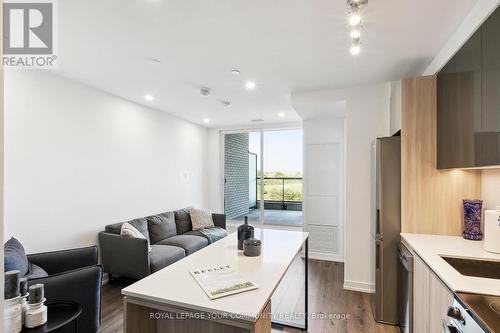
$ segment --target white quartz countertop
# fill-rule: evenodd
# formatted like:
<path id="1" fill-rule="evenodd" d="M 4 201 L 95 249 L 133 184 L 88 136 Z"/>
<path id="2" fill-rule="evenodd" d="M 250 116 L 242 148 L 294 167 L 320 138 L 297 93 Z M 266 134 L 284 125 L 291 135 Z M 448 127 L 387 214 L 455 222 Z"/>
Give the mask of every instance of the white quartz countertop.
<path id="1" fill-rule="evenodd" d="M 421 234 L 402 233 L 401 236 L 404 243 L 419 256 L 450 289 L 456 292 L 464 292 L 500 296 L 500 280 L 496 279 L 482 278 L 466 276 L 461 274 L 445 261 L 441 256 L 481 260 L 500 261 L 500 254 L 496 254 L 485 251 L 483 247 L 483 241 L 476 241 L 466 240 L 458 236 L 427 235 Z"/>
<path id="2" fill-rule="evenodd" d="M 302 232 L 261 229 L 255 228 L 255 238 L 262 240 L 262 254 L 258 257 L 246 257 L 237 248 L 237 235 L 234 233 L 143 279 L 123 289 L 122 294 L 131 298 L 166 305 L 171 305 L 191 310 L 227 315 L 235 315 L 238 319 L 250 321 L 256 320 L 308 236 L 308 232 Z M 198 269 L 217 265 L 231 265 L 249 279 L 258 285 L 258 289 L 213 300 L 208 297 L 190 274 L 191 270 Z"/>

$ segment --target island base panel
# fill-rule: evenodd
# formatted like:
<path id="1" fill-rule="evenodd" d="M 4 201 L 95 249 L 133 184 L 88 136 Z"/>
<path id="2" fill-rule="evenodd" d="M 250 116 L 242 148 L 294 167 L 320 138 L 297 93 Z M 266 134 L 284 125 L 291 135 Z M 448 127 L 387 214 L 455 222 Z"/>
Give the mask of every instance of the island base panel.
<path id="1" fill-rule="evenodd" d="M 139 302 L 128 299 L 125 296 L 124 301 L 124 333 L 195 333 L 199 332 L 208 333 L 271 333 L 271 302 L 269 301 L 266 305 L 259 320 L 253 323 L 244 321 L 232 320 L 184 319 L 177 319 L 178 314 L 196 314 L 197 312 L 169 307 L 159 306 L 155 304 L 150 304 L 140 301 Z"/>

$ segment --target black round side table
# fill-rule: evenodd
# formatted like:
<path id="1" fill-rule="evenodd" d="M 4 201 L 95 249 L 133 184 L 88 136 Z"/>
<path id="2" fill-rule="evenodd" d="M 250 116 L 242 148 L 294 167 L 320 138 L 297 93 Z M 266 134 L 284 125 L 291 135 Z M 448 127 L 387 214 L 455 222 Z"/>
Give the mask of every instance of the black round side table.
<path id="1" fill-rule="evenodd" d="M 47 323 L 42 326 L 35 328 L 28 328 L 24 327 L 22 332 L 31 333 L 42 333 L 55 332 L 62 328 L 69 328 L 69 325 L 73 325 L 73 331 L 76 333 L 77 331 L 77 322 L 76 320 L 81 313 L 82 312 L 82 308 L 80 304 L 70 301 L 54 301 L 52 302 L 48 302 L 44 305 L 46 305 L 48 310 L 47 315 Z"/>

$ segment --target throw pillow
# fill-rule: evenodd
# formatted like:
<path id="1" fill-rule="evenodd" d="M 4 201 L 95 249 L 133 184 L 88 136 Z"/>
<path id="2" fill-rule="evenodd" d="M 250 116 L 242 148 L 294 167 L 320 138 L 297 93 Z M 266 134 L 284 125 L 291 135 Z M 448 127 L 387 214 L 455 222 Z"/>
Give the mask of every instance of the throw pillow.
<path id="1" fill-rule="evenodd" d="M 177 232 L 175 220 L 175 216 L 173 212 L 164 213 L 152 216 L 146 218 L 147 220 L 148 227 L 150 239 L 151 244 L 155 244 L 160 241 L 173 236 L 177 235 Z"/>
<path id="2" fill-rule="evenodd" d="M 214 227 L 214 223 L 212 218 L 212 214 L 210 210 L 206 209 L 190 208 L 189 210 L 192 223 L 192 228 L 193 230 L 197 230 L 205 228 Z"/>
<path id="3" fill-rule="evenodd" d="M 174 211 L 177 230 L 177 234 L 180 235 L 192 230 L 192 224 L 188 208 L 184 208 L 186 209 L 182 209 Z"/>
<path id="4" fill-rule="evenodd" d="M 145 238 L 149 240 L 149 237 L 148 226 L 146 218 L 138 218 L 127 222 L 140 232 Z"/>
<path id="5" fill-rule="evenodd" d="M 135 238 L 147 239 L 148 243 L 149 251 L 151 251 L 151 246 L 149 246 L 149 240 L 136 228 L 131 224 L 127 222 L 126 222 L 122 224 L 120 235 L 124 237 Z"/>
<path id="6" fill-rule="evenodd" d="M 19 270 L 20 272 L 20 276 L 23 277 L 28 273 L 29 269 L 29 265 L 25 250 L 21 243 L 15 238 L 11 237 L 4 245 L 4 271 Z"/>
<path id="7" fill-rule="evenodd" d="M 32 263 L 29 263 L 29 271 L 26 277 L 28 280 L 33 279 L 47 277 L 48 275 L 48 273 L 42 268 Z"/>
<path id="8" fill-rule="evenodd" d="M 147 238 L 149 238 L 148 227 L 147 221 L 146 218 L 139 218 L 132 220 L 128 221 L 128 223 L 135 227 L 138 230 Z M 120 235 L 121 231 L 121 228 L 124 222 L 119 222 L 121 223 L 116 223 L 108 225 L 106 225 L 105 230 L 106 232 Z"/>

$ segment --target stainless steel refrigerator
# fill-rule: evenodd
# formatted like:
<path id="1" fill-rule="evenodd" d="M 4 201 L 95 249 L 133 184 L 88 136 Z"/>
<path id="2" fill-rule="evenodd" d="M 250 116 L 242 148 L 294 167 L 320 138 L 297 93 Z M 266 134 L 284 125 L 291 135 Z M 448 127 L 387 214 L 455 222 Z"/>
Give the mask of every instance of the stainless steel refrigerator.
<path id="1" fill-rule="evenodd" d="M 377 139 L 373 148 L 374 169 L 372 173 L 375 178 L 373 182 L 375 186 L 372 200 L 374 200 L 374 216 L 372 226 L 372 234 L 375 246 L 375 292 L 372 296 L 372 308 L 376 322 L 398 325 L 398 246 L 400 242 L 401 220 L 401 139 L 397 136 Z"/>

